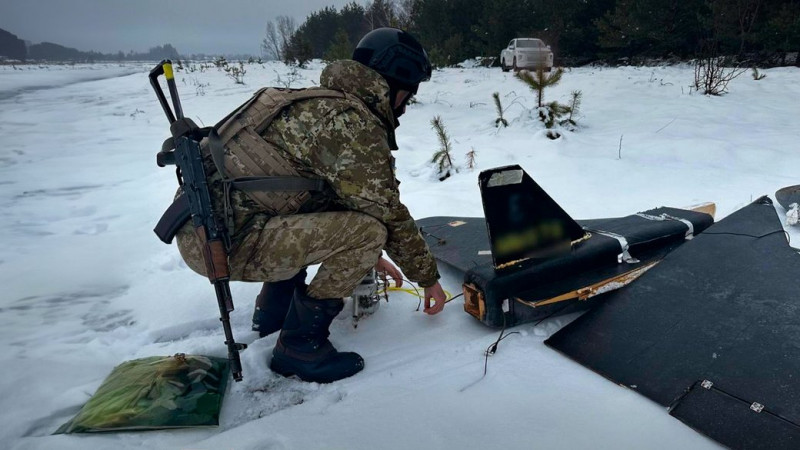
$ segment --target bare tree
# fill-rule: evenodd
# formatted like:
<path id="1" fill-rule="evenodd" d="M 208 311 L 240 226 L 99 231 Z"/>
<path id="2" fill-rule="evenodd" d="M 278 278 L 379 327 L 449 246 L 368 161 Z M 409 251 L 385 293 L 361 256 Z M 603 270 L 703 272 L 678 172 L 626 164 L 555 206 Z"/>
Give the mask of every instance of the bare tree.
<path id="1" fill-rule="evenodd" d="M 296 23 L 294 18 L 287 16 L 279 16 L 273 21 L 269 21 L 266 26 L 265 36 L 261 44 L 261 48 L 267 58 L 279 60 L 284 60 L 288 48 L 292 37 L 295 33 L 297 28 Z"/>
<path id="2" fill-rule="evenodd" d="M 754 25 L 758 16 L 759 10 L 763 2 L 762 0 L 740 0 L 736 2 L 736 8 L 735 12 L 737 16 L 739 28 L 740 40 L 740 47 L 739 52 L 740 54 L 744 53 L 746 40 L 750 35 Z"/>
<path id="3" fill-rule="evenodd" d="M 397 26 L 397 19 L 395 13 L 395 5 L 393 0 L 374 0 L 367 8 L 365 12 L 365 20 L 369 29 L 373 30 L 377 28 L 393 26 Z"/>
<path id="4" fill-rule="evenodd" d="M 715 38 L 730 37 L 736 36 L 739 41 L 739 55 L 743 54 L 745 50 L 747 41 L 751 39 L 754 26 L 757 20 L 762 6 L 766 2 L 763 0 L 708 0 L 708 5 L 710 6 L 712 14 L 712 29 Z"/>
<path id="5" fill-rule="evenodd" d="M 266 27 L 265 36 L 261 43 L 262 54 L 268 59 L 278 60 L 282 59 L 282 50 L 276 27 L 274 21 L 268 21 Z"/>
<path id="6" fill-rule="evenodd" d="M 405 30 L 410 29 L 413 25 L 413 20 L 417 11 L 418 3 L 414 0 L 401 0 L 396 6 L 396 18 L 398 27 Z"/>

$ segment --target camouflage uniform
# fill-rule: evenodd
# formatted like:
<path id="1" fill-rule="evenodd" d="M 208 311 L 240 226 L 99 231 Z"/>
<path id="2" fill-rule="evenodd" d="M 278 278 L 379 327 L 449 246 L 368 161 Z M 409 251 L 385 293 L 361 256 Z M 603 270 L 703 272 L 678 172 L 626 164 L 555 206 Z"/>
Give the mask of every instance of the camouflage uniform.
<path id="1" fill-rule="evenodd" d="M 297 102 L 282 111 L 262 134 L 301 175 L 326 179 L 330 192 L 315 194 L 297 214 L 275 216 L 242 192 L 234 190 L 230 198 L 234 221 L 230 259 L 232 279 L 246 281 L 277 281 L 287 279 L 309 264 L 323 263 L 309 287 L 308 294 L 316 298 L 335 298 L 350 295 L 360 280 L 377 261 L 382 249 L 396 262 L 406 277 L 424 287 L 432 286 L 439 277 L 434 259 L 407 209 L 400 201 L 397 181 L 394 176 L 394 160 L 390 152 L 397 149 L 394 132 L 397 122 L 390 105 L 388 84 L 377 72 L 355 61 L 336 61 L 322 71 L 320 86 L 351 94 L 340 98 L 314 98 Z M 184 259 L 193 270 L 204 275 L 205 269 L 198 241 L 188 224 L 178 234 L 179 249 Z M 210 183 L 219 211 L 222 194 L 221 180 L 213 166 L 207 161 Z"/>

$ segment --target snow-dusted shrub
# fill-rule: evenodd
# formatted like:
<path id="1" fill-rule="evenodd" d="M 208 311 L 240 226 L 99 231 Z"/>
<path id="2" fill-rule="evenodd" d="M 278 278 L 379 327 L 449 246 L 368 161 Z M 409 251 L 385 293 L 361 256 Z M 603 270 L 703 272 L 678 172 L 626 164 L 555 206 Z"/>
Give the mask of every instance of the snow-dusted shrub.
<path id="1" fill-rule="evenodd" d="M 236 84 L 244 84 L 244 76 L 246 73 L 243 62 L 239 61 L 238 66 L 234 65 L 226 65 L 223 70 L 226 72 L 227 76 L 233 79 Z"/>
<path id="2" fill-rule="evenodd" d="M 195 87 L 196 91 L 196 96 L 204 96 L 206 93 L 205 88 L 210 86 L 210 83 L 206 82 L 206 83 L 201 82 L 197 77 L 191 77 L 190 80 L 191 85 Z"/>
<path id="3" fill-rule="evenodd" d="M 467 168 L 471 170 L 475 169 L 476 165 L 476 152 L 473 146 L 470 151 L 465 154 L 465 156 L 467 160 Z"/>
<path id="4" fill-rule="evenodd" d="M 215 59 L 214 58 L 213 64 L 219 69 L 223 69 L 228 66 L 228 62 L 224 56 L 220 56 Z"/>
<path id="5" fill-rule="evenodd" d="M 275 83 L 278 85 L 288 89 L 292 88 L 292 85 L 296 82 L 304 79 L 298 70 L 298 66 L 294 65 L 290 65 L 290 70 L 282 75 L 279 71 L 273 69 L 276 75 Z"/>
<path id="6" fill-rule="evenodd" d="M 712 40 L 703 43 L 700 53 L 701 56 L 695 61 L 694 76 L 694 88 L 706 95 L 712 95 L 719 96 L 726 92 L 728 83 L 743 73 L 746 69 L 738 67 L 725 67 L 725 58 L 718 55 L 718 43 Z"/>

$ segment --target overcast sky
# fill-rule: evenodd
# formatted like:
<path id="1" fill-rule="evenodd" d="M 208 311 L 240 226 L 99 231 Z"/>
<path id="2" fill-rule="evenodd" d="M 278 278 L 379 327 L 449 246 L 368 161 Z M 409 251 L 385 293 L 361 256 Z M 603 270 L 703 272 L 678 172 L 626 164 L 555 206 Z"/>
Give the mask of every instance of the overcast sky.
<path id="1" fill-rule="evenodd" d="M 299 25 L 309 13 L 327 6 L 341 7 L 353 0 L 44 0 L 0 0 L 0 28 L 34 43 L 48 41 L 85 51 L 93 50 L 108 53 L 135 51 L 145 51 L 151 47 L 170 43 L 182 54 L 203 53 L 260 54 L 259 44 L 263 37 L 266 23 L 281 14 L 295 17 Z"/>

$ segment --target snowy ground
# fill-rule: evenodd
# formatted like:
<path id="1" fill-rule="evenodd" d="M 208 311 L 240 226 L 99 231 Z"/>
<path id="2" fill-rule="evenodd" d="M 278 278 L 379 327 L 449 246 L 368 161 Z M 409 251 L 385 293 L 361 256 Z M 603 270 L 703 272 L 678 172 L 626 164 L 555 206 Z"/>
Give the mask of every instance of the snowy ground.
<path id="1" fill-rule="evenodd" d="M 234 283 L 234 335 L 253 345 L 242 354 L 245 380 L 232 386 L 224 404 L 220 428 L 207 430 L 60 436 L 49 435 L 79 409 L 114 366 L 127 359 L 180 352 L 225 356 L 216 305 L 210 285 L 185 267 L 175 248 L 161 244 L 150 231 L 175 191 L 173 170 L 156 168 L 155 155 L 167 133 L 167 123 L 147 81 L 148 65 L 0 68 L 0 287 L 0 424 L 0 441 L 12 448 L 235 448 L 239 449 L 510 448 L 617 449 L 718 448 L 716 444 L 673 419 L 662 407 L 589 371 L 544 346 L 541 342 L 573 318 L 569 316 L 515 328 L 521 333 L 503 341 L 483 380 L 483 351 L 498 335 L 464 313 L 458 300 L 433 318 L 416 311 L 417 300 L 398 293 L 355 330 L 344 313 L 334 324 L 332 338 L 338 348 L 359 351 L 368 361 L 364 373 L 332 385 L 309 384 L 277 377 L 266 368 L 275 337 L 256 340 L 248 325 L 258 284 Z M 690 93 L 691 67 L 651 68 L 578 68 L 566 73 L 561 84 L 546 93 L 547 98 L 566 102 L 570 91 L 580 88 L 584 98 L 578 131 L 551 142 L 526 112 L 535 97 L 518 81 L 497 69 L 451 69 L 435 72 L 401 122 L 397 166 L 404 201 L 416 218 L 437 215 L 482 216 L 476 178 L 479 170 L 518 162 L 576 219 L 624 215 L 657 206 L 684 206 L 706 201 L 717 202 L 719 218 L 785 185 L 798 184 L 800 70 L 793 68 L 765 70 L 766 78 L 756 82 L 746 74 L 731 82 L 729 95 L 714 98 Z M 291 78 L 284 65 L 248 65 L 243 87 L 216 70 L 177 73 L 186 113 L 200 123 L 212 124 L 261 86 L 278 84 Z M 428 161 L 438 144 L 429 122 L 440 114 L 452 137 L 460 172 L 440 184 Z M 491 93 L 500 92 L 511 127 L 497 130 Z M 300 71 L 293 87 L 314 85 L 323 65 Z M 460 279 L 445 272 L 444 287 L 458 293 Z M 465 169 L 465 152 L 477 151 L 477 170 Z M 800 231 L 787 227 L 796 247 Z"/>

